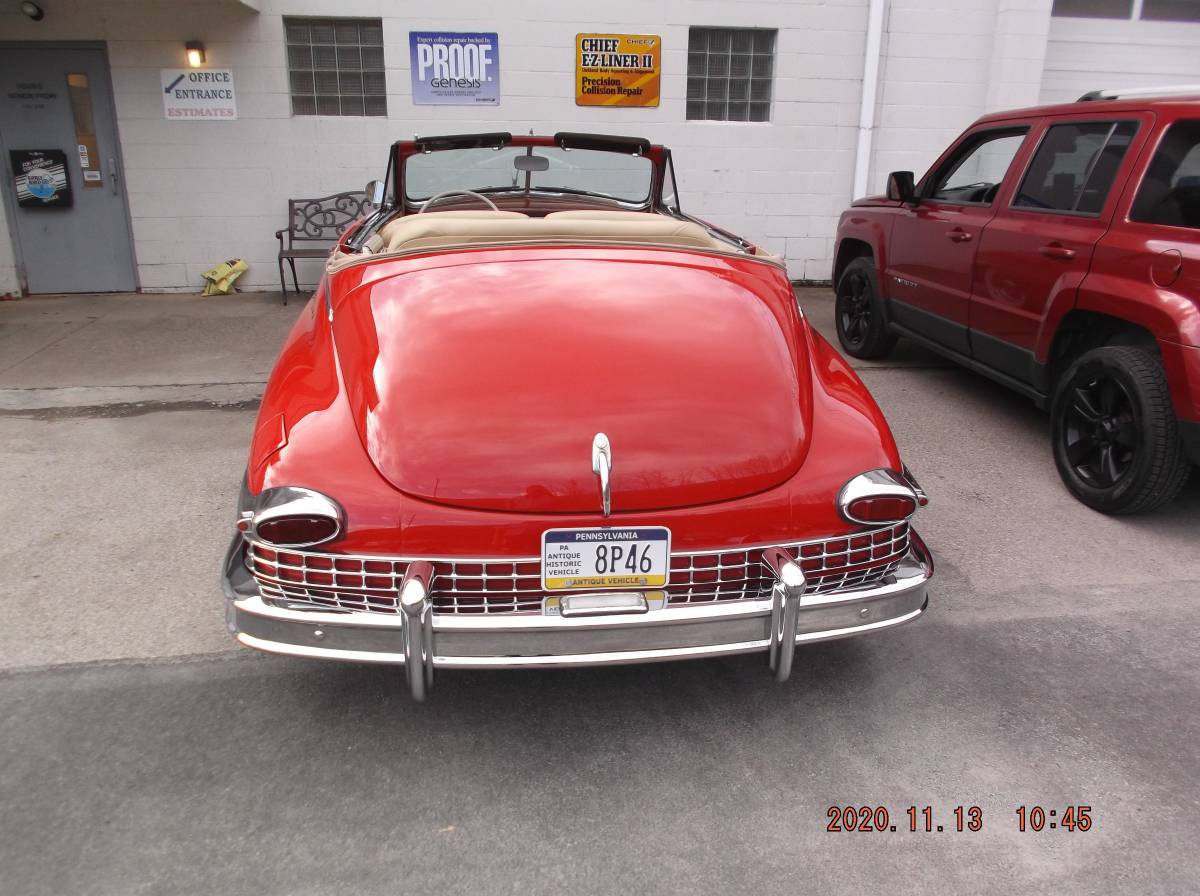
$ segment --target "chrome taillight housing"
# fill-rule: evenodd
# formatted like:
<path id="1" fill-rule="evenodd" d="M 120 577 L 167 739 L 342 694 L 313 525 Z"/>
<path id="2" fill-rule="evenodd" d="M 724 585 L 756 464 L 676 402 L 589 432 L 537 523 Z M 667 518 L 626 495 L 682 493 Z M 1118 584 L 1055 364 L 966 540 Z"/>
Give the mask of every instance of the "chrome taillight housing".
<path id="1" fill-rule="evenodd" d="M 304 548 L 330 541 L 342 532 L 345 520 L 341 507 L 333 499 L 314 490 L 302 487 L 285 486 L 265 489 L 256 497 L 251 498 L 244 492 L 238 520 L 238 529 L 265 543 L 280 547 Z"/>
<path id="2" fill-rule="evenodd" d="M 854 477 L 842 487 L 837 500 L 839 512 L 849 522 L 865 525 L 898 523 L 907 520 L 919 507 L 928 503 L 928 499 L 907 473 L 901 474 L 889 469 L 876 469 Z"/>

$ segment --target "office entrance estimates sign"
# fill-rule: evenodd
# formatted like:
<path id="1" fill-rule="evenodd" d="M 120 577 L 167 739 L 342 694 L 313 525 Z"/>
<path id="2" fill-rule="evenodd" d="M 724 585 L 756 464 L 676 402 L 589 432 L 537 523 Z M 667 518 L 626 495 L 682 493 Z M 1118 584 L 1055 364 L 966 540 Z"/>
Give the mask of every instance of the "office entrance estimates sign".
<path id="1" fill-rule="evenodd" d="M 237 119 L 236 97 L 232 70 L 206 69 L 161 69 L 160 73 L 163 96 L 165 117 L 170 120 L 230 120 Z"/>
<path id="2" fill-rule="evenodd" d="M 576 38 L 576 103 L 582 106 L 614 106 L 655 107 L 659 106 L 661 65 L 661 39 L 658 35 L 578 34 Z"/>
<path id="3" fill-rule="evenodd" d="M 499 105 L 500 92 L 498 33 L 410 32 L 410 62 L 413 103 L 420 105 Z"/>

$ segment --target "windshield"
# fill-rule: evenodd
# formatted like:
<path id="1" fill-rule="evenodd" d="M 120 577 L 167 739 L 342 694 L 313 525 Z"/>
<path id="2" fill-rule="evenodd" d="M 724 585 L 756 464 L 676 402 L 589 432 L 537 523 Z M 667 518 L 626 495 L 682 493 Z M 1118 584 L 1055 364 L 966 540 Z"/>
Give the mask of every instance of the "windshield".
<path id="1" fill-rule="evenodd" d="M 406 198 L 417 203 L 443 191 L 456 190 L 494 192 L 525 189 L 527 175 L 532 190 L 555 192 L 583 192 L 612 198 L 622 202 L 642 204 L 649 199 L 654 165 L 645 157 L 612 152 L 582 149 L 565 150 L 555 147 L 532 147 L 532 155 L 545 161 L 536 163 L 545 170 L 519 170 L 517 157 L 530 155 L 530 148 L 509 146 L 498 149 L 480 148 L 444 150 L 417 154 L 406 158 L 404 174 Z"/>

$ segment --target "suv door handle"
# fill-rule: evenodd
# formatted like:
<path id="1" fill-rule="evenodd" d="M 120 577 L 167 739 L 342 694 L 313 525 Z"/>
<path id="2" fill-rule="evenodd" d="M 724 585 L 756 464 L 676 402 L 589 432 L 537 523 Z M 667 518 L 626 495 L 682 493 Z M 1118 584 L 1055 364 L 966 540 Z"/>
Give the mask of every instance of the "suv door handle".
<path id="1" fill-rule="evenodd" d="M 950 240 L 957 242 L 967 242 L 972 239 L 972 235 L 960 228 L 956 228 L 947 232 L 946 235 Z"/>
<path id="2" fill-rule="evenodd" d="M 1056 242 L 1039 247 L 1039 252 L 1045 256 L 1051 258 L 1065 260 L 1073 259 L 1076 255 L 1075 250 L 1066 247 Z"/>

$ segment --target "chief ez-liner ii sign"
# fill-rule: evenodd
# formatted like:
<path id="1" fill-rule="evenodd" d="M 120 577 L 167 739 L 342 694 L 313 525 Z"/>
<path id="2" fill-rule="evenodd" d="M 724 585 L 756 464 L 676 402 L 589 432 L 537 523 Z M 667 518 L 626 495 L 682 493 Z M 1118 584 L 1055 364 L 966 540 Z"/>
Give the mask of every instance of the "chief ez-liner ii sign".
<path id="1" fill-rule="evenodd" d="M 654 107 L 659 106 L 661 63 L 661 38 L 655 35 L 597 34 L 577 34 L 576 41 L 576 103 L 582 106 L 621 106 Z"/>
<path id="2" fill-rule="evenodd" d="M 498 105 L 500 94 L 498 33 L 410 32 L 410 63 L 413 103 L 421 105 L 437 104 Z"/>
<path id="3" fill-rule="evenodd" d="M 233 76 L 231 70 L 203 69 L 160 69 L 161 85 L 163 92 L 165 118 L 173 120 L 232 120 L 237 118 L 236 100 Z"/>

